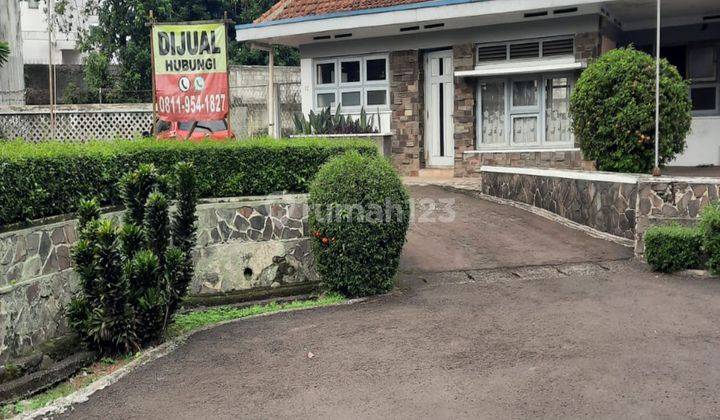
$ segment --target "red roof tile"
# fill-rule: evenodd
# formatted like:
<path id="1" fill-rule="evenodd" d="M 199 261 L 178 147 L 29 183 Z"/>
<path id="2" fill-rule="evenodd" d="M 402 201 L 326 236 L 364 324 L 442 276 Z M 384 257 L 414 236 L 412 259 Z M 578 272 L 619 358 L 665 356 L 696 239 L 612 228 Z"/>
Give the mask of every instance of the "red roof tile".
<path id="1" fill-rule="evenodd" d="M 275 20 L 279 20 L 295 18 L 314 15 L 321 15 L 339 12 L 360 10 L 392 6 L 406 4 L 418 3 L 431 0 L 279 0 L 276 4 L 254 22 L 257 23 Z"/>

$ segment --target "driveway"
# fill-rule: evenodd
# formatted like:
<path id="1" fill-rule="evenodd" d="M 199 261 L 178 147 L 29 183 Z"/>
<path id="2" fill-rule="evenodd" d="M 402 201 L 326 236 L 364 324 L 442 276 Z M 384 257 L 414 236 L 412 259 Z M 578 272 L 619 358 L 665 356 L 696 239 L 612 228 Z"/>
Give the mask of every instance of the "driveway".
<path id="1" fill-rule="evenodd" d="M 249 319 L 198 333 L 174 353 L 142 367 L 62 416 L 72 418 L 161 418 L 184 419 L 211 418 L 422 418 L 629 417 L 715 417 L 720 410 L 718 391 L 720 387 L 720 282 L 653 274 L 639 264 L 628 260 L 598 261 L 598 252 L 611 260 L 626 254 L 614 245 L 595 241 L 558 226 L 549 226 L 535 216 L 463 196 L 458 197 L 471 213 L 487 220 L 486 230 L 436 229 L 459 236 L 463 243 L 456 252 L 467 255 L 477 234 L 477 256 L 468 261 L 458 258 L 446 266 L 425 263 L 422 259 L 454 254 L 455 239 L 440 233 L 434 240 L 437 253 L 416 240 L 433 241 L 430 227 L 414 225 L 397 288 L 392 294 L 356 304 Z M 433 188 L 413 188 L 413 195 L 445 194 Z M 525 254 L 523 258 L 509 257 L 494 248 L 503 247 Z M 513 241 L 499 236 L 503 228 L 521 235 Z M 555 234 L 551 239 L 535 231 L 522 233 L 532 227 Z M 527 264 L 540 261 L 539 255 L 547 255 L 552 264 Z M 600 251 L 571 249 L 575 247 L 600 247 Z M 584 254 L 591 262 L 580 262 Z M 536 249 L 540 244 L 553 249 Z"/>

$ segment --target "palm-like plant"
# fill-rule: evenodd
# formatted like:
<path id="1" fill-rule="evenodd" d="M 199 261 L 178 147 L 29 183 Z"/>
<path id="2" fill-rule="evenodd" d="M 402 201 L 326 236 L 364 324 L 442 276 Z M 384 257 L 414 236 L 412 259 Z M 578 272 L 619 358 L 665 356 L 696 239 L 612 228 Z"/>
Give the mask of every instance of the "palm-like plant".
<path id="1" fill-rule="evenodd" d="M 10 52 L 9 44 L 6 42 L 0 41 L 0 67 L 1 67 L 7 62 L 9 58 Z"/>

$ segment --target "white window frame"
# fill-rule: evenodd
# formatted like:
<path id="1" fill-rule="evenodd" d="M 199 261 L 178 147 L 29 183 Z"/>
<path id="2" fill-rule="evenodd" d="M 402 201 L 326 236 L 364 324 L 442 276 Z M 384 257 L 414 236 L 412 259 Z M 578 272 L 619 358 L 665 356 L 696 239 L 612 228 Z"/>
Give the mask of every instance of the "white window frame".
<path id="1" fill-rule="evenodd" d="M 693 89 L 700 88 L 715 88 L 715 107 L 711 110 L 695 110 L 692 112 L 693 116 L 716 116 L 720 114 L 720 43 L 699 43 L 697 44 L 688 44 L 687 47 L 686 67 L 688 74 L 686 75 L 682 75 L 689 78 L 691 70 L 690 54 L 692 49 L 695 48 L 711 47 L 714 49 L 715 69 L 715 77 L 711 79 L 707 78 L 691 79 L 690 90 L 689 94 L 691 94 Z"/>
<path id="2" fill-rule="evenodd" d="M 476 150 L 531 149 L 565 149 L 574 146 L 575 139 L 572 132 L 568 141 L 558 142 L 547 142 L 546 123 L 546 98 L 546 87 L 548 79 L 561 78 L 567 78 L 571 93 L 575 87 L 575 74 L 564 72 L 547 73 L 532 75 L 526 75 L 514 77 L 495 77 L 479 79 L 476 89 Z M 497 82 L 502 80 L 505 90 L 505 120 L 504 125 L 505 141 L 502 143 L 482 144 L 482 82 Z M 513 81 L 527 81 L 536 79 L 539 83 L 538 102 L 537 107 L 513 107 L 512 98 Z M 526 117 L 529 116 L 538 116 L 537 143 L 516 143 L 514 139 L 513 120 L 517 117 Z"/>
<path id="3" fill-rule="evenodd" d="M 369 112 L 370 108 L 381 111 L 388 111 L 390 108 L 390 87 L 389 54 L 373 54 L 371 55 L 349 56 L 319 59 L 313 60 L 313 73 L 312 77 L 313 95 L 313 109 L 320 111 L 324 107 L 319 107 L 317 99 L 318 94 L 335 92 L 336 101 L 335 106 L 330 110 L 334 112 L 338 104 L 341 104 L 343 112 L 352 113 L 358 113 L 363 107 Z M 367 81 L 367 61 L 381 59 L 385 61 L 385 80 L 379 81 Z M 342 83 L 342 62 L 360 62 L 360 82 L 356 82 Z M 317 66 L 325 63 L 334 63 L 336 70 L 334 84 L 317 84 Z M 367 92 L 376 90 L 384 90 L 386 100 L 384 105 L 367 105 Z M 359 92 L 361 97 L 360 105 L 352 106 L 342 105 L 342 93 Z"/>

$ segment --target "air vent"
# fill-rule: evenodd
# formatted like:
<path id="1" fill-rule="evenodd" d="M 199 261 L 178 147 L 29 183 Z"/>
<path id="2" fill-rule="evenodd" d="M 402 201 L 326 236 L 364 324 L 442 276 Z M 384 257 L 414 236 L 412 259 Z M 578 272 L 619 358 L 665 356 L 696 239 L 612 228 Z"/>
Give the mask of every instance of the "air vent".
<path id="1" fill-rule="evenodd" d="M 716 20 L 720 20 L 720 15 L 708 15 L 710 16 L 705 16 L 703 17 L 703 21 L 709 21 Z"/>
<path id="2" fill-rule="evenodd" d="M 529 12 L 524 14 L 524 17 L 527 18 L 532 18 L 545 16 L 549 15 L 547 11 L 540 11 L 538 12 Z"/>
<path id="3" fill-rule="evenodd" d="M 542 46 L 542 53 L 543 57 L 565 55 L 574 55 L 574 40 L 570 38 L 567 39 L 563 39 L 543 41 Z"/>
<path id="4" fill-rule="evenodd" d="M 339 34 L 334 36 L 335 39 L 346 38 L 352 37 L 352 33 L 346 33 L 344 34 Z"/>
<path id="5" fill-rule="evenodd" d="M 400 28 L 400 32 L 404 32 L 415 31 L 419 30 L 421 28 L 418 26 L 413 26 L 411 27 L 406 27 Z"/>
<path id="6" fill-rule="evenodd" d="M 531 43 L 510 44 L 510 59 L 533 58 L 538 58 L 540 54 L 540 46 L 539 42 L 529 42 Z"/>
<path id="7" fill-rule="evenodd" d="M 507 45 L 494 45 L 492 46 L 482 46 L 478 48 L 478 62 L 498 61 L 507 60 Z"/>
<path id="8" fill-rule="evenodd" d="M 573 7 L 571 8 L 557 9 L 553 11 L 553 14 L 557 15 L 560 14 L 565 14 L 574 13 L 578 11 L 578 9 L 577 7 Z"/>
<path id="9" fill-rule="evenodd" d="M 425 24 L 424 29 L 430 29 L 441 28 L 445 26 L 445 24 L 443 23 L 435 23 L 437 24 L 432 24 L 426 25 Z"/>
<path id="10" fill-rule="evenodd" d="M 331 39 L 331 37 L 330 35 L 326 35 L 324 36 L 315 36 L 313 39 L 317 41 L 320 40 L 326 40 Z"/>

